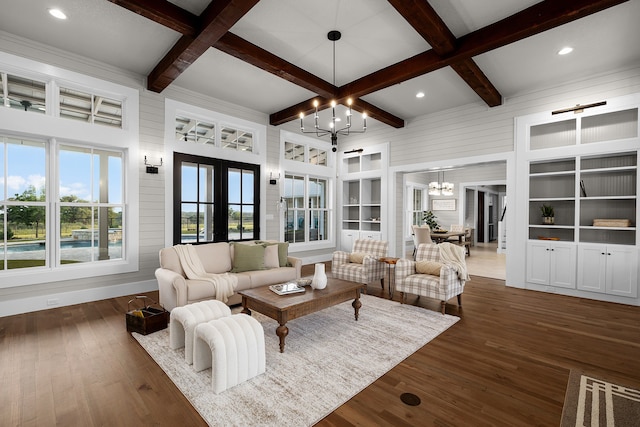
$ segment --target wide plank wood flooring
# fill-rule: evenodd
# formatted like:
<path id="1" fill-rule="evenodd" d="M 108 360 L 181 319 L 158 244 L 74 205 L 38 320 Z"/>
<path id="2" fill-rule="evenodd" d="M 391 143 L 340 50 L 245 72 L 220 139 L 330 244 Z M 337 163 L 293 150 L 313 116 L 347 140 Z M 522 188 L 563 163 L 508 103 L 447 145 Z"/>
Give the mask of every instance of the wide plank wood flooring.
<path id="1" fill-rule="evenodd" d="M 460 311 L 452 298 L 446 313 L 462 317 L 458 323 L 404 361 L 320 422 L 320 426 L 559 426 L 568 376 L 571 369 L 582 369 L 640 389 L 640 308 L 504 287 L 504 281 L 473 276 L 462 297 L 463 307 Z M 164 373 L 125 330 L 125 316 L 129 296 L 14 316 L 0 318 L 0 426 L 198 426 L 206 424 Z M 435 311 L 439 311 L 439 302 L 410 296 L 407 302 Z M 405 392 L 414 393 L 422 400 L 419 406 L 408 406 L 401 402 L 400 395 Z M 369 286 L 369 294 L 388 297 L 379 287 Z M 313 274 L 313 266 L 304 266 L 306 275 Z M 148 294 L 157 299 L 156 292 Z"/>

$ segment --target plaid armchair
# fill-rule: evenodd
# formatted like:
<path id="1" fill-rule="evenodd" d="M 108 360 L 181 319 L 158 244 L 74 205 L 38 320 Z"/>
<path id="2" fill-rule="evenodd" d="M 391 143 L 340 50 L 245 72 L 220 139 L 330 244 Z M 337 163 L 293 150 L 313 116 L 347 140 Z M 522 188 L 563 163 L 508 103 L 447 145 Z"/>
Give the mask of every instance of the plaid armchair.
<path id="1" fill-rule="evenodd" d="M 461 295 L 464 289 L 465 281 L 460 279 L 455 269 L 450 265 L 444 264 L 440 270 L 440 276 L 427 274 L 421 274 L 416 272 L 416 261 L 427 260 L 441 262 L 440 251 L 437 244 L 420 244 L 417 249 L 415 261 L 407 259 L 399 259 L 396 264 L 395 271 L 395 289 L 401 292 L 401 299 L 403 304 L 405 301 L 406 293 L 409 293 L 430 298 L 439 299 L 441 302 L 442 315 L 445 311 L 446 301 L 455 296 L 458 296 L 458 305 L 461 306 Z"/>
<path id="2" fill-rule="evenodd" d="M 357 253 L 366 254 L 361 263 L 350 262 L 350 257 L 351 253 L 344 251 L 337 251 L 333 253 L 331 271 L 334 278 L 367 284 L 371 284 L 375 281 L 380 280 L 382 288 L 384 285 L 383 279 L 384 279 L 386 264 L 379 261 L 379 258 L 388 256 L 388 242 L 369 239 L 356 239 L 354 242 L 352 253 Z"/>

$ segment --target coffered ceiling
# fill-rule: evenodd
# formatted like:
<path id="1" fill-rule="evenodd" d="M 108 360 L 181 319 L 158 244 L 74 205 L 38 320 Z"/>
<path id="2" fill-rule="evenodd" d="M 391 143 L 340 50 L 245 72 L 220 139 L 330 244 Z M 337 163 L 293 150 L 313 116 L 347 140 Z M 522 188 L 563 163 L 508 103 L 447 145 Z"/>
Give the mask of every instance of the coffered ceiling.
<path id="1" fill-rule="evenodd" d="M 268 114 L 274 126 L 296 119 L 300 111 L 310 112 L 312 99 L 318 99 L 323 103 L 334 97 L 341 101 L 353 96 L 356 110 L 365 112 L 374 119 L 370 125 L 400 127 L 417 116 L 476 102 L 492 109 L 518 94 L 640 64 L 640 0 L 551 0 L 540 2 L 528 0 L 221 0 L 58 0 L 54 3 L 42 0 L 9 1 L 0 6 L 0 37 L 19 36 L 146 76 L 148 89 L 159 92 L 173 84 Z M 338 29 L 343 35 L 335 44 L 335 78 L 333 64 L 333 43 L 327 39 L 327 32 Z M 50 17 L 47 9 L 56 6 L 69 16 L 63 21 Z M 556 53 L 566 45 L 574 48 L 570 55 L 560 56 Z M 424 98 L 416 98 L 416 92 L 424 92 Z"/>

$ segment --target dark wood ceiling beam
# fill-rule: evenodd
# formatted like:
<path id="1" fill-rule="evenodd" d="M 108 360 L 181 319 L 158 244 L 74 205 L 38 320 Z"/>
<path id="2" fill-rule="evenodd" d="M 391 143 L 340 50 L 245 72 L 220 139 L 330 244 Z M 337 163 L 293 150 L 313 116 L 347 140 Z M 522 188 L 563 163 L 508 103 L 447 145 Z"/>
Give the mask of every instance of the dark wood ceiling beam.
<path id="1" fill-rule="evenodd" d="M 403 17 L 429 44 L 438 55 L 445 56 L 456 50 L 456 38 L 437 13 L 426 0 L 387 0 Z M 502 104 L 502 96 L 497 89 L 481 70 L 471 57 L 451 65 L 455 72 L 491 107 Z"/>
<path id="2" fill-rule="evenodd" d="M 476 56 L 557 27 L 628 1 L 630 0 L 566 0 L 560 1 L 546 0 L 497 22 L 458 38 L 458 48 L 454 54 L 455 60 Z"/>
<path id="3" fill-rule="evenodd" d="M 153 21 L 163 25 L 183 35 L 194 37 L 196 34 L 199 17 L 165 0 L 108 0 L 111 2 Z"/>
<path id="4" fill-rule="evenodd" d="M 354 101 L 352 105 L 352 109 L 361 113 L 366 113 L 367 117 L 370 117 L 395 128 L 400 128 L 404 127 L 405 123 L 404 119 L 400 118 L 365 101 L 359 98 Z"/>
<path id="5" fill-rule="evenodd" d="M 471 58 L 509 44 L 540 33 L 628 1 L 629 0 L 566 0 L 562 1 L 546 0 L 502 20 L 457 39 L 457 48 L 451 53 L 443 58 L 432 49 L 370 74 L 345 85 L 340 88 L 340 96 L 350 95 L 354 97 L 360 97 L 410 79 Z"/>
<path id="6" fill-rule="evenodd" d="M 460 62 L 451 64 L 451 68 L 464 80 L 489 107 L 494 107 L 502 104 L 503 98 L 501 94 L 475 62 L 474 59 L 462 59 Z"/>
<path id="7" fill-rule="evenodd" d="M 444 22 L 426 0 L 387 0 L 413 28 L 427 41 L 434 51 L 441 55 L 452 52 L 456 47 L 456 39 L 453 33 L 449 29 Z"/>
<path id="8" fill-rule="evenodd" d="M 270 125 L 277 126 L 299 118 L 300 113 L 302 113 L 306 116 L 313 114 L 315 110 L 313 104 L 316 99 L 319 103 L 318 109 L 321 110 L 328 108 L 330 105 L 330 100 L 319 96 L 301 102 L 297 104 L 270 115 Z"/>
<path id="9" fill-rule="evenodd" d="M 336 96 L 338 90 L 335 86 L 316 76 L 241 38 L 229 32 L 228 32 L 212 45 L 217 49 L 279 77 L 292 83 L 309 90 L 325 98 L 332 98 Z"/>
<path id="10" fill-rule="evenodd" d="M 216 42 L 243 16 L 260 0 L 231 0 L 221 1 L 217 0 L 210 3 L 200 17 L 200 30 L 195 37 L 183 35 L 164 58 L 158 63 L 147 79 L 147 85 L 149 90 L 160 92 L 170 84 L 209 48 Z"/>

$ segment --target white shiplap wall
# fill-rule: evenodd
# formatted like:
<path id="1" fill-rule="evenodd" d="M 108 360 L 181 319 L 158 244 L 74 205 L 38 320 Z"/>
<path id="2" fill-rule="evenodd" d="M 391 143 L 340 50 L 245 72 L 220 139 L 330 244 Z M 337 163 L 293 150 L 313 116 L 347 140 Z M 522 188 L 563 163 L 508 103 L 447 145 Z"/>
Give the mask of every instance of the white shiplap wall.
<path id="1" fill-rule="evenodd" d="M 341 141 L 341 150 L 389 142 L 391 175 L 398 174 L 390 180 L 390 190 L 395 190 L 395 198 L 389 209 L 390 222 L 395 224 L 388 237 L 399 252 L 403 236 L 402 221 L 403 173 L 420 170 L 422 164 L 443 165 L 455 160 L 466 166 L 494 158 L 509 162 L 514 149 L 514 118 L 522 115 L 601 100 L 640 91 L 640 63 L 638 67 L 622 70 L 518 95 L 506 100 L 502 106 L 490 109 L 480 102 L 410 120 L 402 130 L 384 126 L 373 128 L 364 135 L 350 137 Z M 140 158 L 140 270 L 134 273 L 98 277 L 93 280 L 77 280 L 4 289 L 0 290 L 0 316 L 10 314 L 47 308 L 46 299 L 54 297 L 63 305 L 121 295 L 131 294 L 156 287 L 153 272 L 158 265 L 158 250 L 164 246 L 165 214 L 165 171 L 161 166 L 159 175 L 146 175 Z M 171 87 L 159 94 L 145 90 L 144 77 L 120 70 L 108 65 L 2 33 L 0 39 L 0 50 L 138 89 L 140 93 L 140 156 L 161 157 L 164 152 L 164 103 L 166 97 L 266 125 L 269 118 L 264 114 L 194 93 Z M 263 236 L 267 238 L 277 238 L 279 234 L 276 205 L 279 195 L 278 186 L 270 186 L 266 183 L 265 214 L 274 216 L 274 220 L 267 220 Z M 279 169 L 279 132 L 281 128 L 296 131 L 293 123 L 276 128 L 268 126 L 267 137 L 267 164 L 262 166 L 266 171 Z M 323 254 L 312 253 L 318 258 Z"/>

